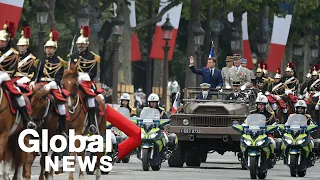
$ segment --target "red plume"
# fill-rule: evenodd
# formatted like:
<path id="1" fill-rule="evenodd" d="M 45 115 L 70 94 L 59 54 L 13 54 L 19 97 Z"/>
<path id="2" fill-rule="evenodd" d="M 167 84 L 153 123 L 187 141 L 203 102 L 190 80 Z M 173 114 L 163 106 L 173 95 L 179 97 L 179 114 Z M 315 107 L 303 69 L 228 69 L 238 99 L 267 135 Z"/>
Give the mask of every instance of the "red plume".
<path id="1" fill-rule="evenodd" d="M 260 61 L 259 65 L 261 69 L 263 69 L 264 61 Z"/>
<path id="2" fill-rule="evenodd" d="M 288 63 L 288 67 L 290 67 L 292 69 L 294 69 L 294 64 L 290 62 Z"/>
<path id="3" fill-rule="evenodd" d="M 277 70 L 278 75 L 279 74 L 281 74 L 281 69 L 279 67 Z"/>
<path id="4" fill-rule="evenodd" d="M 320 69 L 320 68 L 319 64 L 315 64 L 314 66 L 314 70 L 319 71 Z"/>
<path id="5" fill-rule="evenodd" d="M 264 69 L 267 70 L 268 68 L 267 64 L 265 62 L 264 67 Z"/>
<path id="6" fill-rule="evenodd" d="M 25 27 L 24 30 L 25 38 L 28 39 L 31 37 L 31 28 L 28 26 L 29 27 Z"/>
<path id="7" fill-rule="evenodd" d="M 53 35 L 52 40 L 54 41 L 58 41 L 59 37 L 59 32 L 57 30 L 53 30 L 51 31 L 52 33 L 52 37 Z"/>
<path id="8" fill-rule="evenodd" d="M 14 38 L 16 32 L 16 28 L 14 23 L 12 22 L 8 22 L 8 25 L 7 32 L 10 33 L 11 38 Z"/>
<path id="9" fill-rule="evenodd" d="M 83 36 L 85 37 L 89 37 L 90 33 L 90 27 L 88 26 L 84 26 L 83 29 Z"/>

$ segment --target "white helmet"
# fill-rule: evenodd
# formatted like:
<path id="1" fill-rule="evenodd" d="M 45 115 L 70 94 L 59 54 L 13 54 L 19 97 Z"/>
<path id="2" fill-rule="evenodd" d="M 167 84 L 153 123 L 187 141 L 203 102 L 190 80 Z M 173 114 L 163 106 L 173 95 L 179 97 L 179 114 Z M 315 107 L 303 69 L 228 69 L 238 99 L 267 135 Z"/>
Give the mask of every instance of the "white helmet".
<path id="1" fill-rule="evenodd" d="M 120 100 L 126 100 L 130 101 L 130 95 L 127 93 L 126 93 L 122 94 L 122 96 L 120 98 Z"/>
<path id="2" fill-rule="evenodd" d="M 268 100 L 266 96 L 265 95 L 261 95 L 257 97 L 256 102 L 257 103 L 262 103 L 267 104 L 268 102 Z"/>
<path id="3" fill-rule="evenodd" d="M 159 102 L 160 100 L 158 95 L 154 93 L 150 94 L 148 98 L 148 102 Z"/>
<path id="4" fill-rule="evenodd" d="M 308 108 L 307 107 L 307 105 L 305 101 L 304 100 L 300 100 L 295 104 L 295 108 L 300 107 Z"/>

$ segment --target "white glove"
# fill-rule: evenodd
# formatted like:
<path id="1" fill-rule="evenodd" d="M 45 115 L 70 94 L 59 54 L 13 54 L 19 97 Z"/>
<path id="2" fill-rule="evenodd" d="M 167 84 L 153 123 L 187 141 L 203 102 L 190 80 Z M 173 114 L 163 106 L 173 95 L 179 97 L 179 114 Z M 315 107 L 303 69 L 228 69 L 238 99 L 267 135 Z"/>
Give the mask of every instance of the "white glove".
<path id="1" fill-rule="evenodd" d="M 231 89 L 231 86 L 227 85 L 226 88 L 227 89 Z"/>
<path id="2" fill-rule="evenodd" d="M 78 82 L 81 83 L 83 81 L 91 81 L 90 77 L 88 73 L 79 72 Z"/>
<path id="3" fill-rule="evenodd" d="M 265 94 L 266 96 L 270 95 L 270 92 L 266 91 Z"/>
<path id="4" fill-rule="evenodd" d="M 285 94 L 289 95 L 287 94 L 292 94 L 294 93 L 290 90 L 285 90 Z"/>
<path id="5" fill-rule="evenodd" d="M 25 76 L 16 81 L 18 85 L 19 84 L 23 84 L 27 83 L 31 81 L 28 77 Z"/>
<path id="6" fill-rule="evenodd" d="M 244 86 L 241 86 L 240 90 L 241 88 L 241 92 L 242 91 L 246 89 L 246 86 L 242 85 Z"/>
<path id="7" fill-rule="evenodd" d="M 35 82 L 33 80 L 31 83 L 30 81 L 29 88 L 31 89 L 35 86 Z"/>

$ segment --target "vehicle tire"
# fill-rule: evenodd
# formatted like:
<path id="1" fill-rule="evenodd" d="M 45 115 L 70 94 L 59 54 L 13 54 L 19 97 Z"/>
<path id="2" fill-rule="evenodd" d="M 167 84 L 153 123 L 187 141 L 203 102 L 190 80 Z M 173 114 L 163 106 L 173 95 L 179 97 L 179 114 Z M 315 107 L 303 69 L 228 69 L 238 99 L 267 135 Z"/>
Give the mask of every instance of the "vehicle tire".
<path id="1" fill-rule="evenodd" d="M 86 167 L 86 171 L 87 175 L 94 175 L 95 170 L 96 168 L 92 171 L 89 170 L 89 167 Z M 85 152 L 85 155 L 90 157 L 90 161 L 92 159 L 93 155 L 93 154 L 89 152 Z"/>
<path id="2" fill-rule="evenodd" d="M 251 179 L 256 179 L 257 177 L 257 165 L 258 167 L 257 161 L 257 157 L 253 156 L 252 156 L 249 158 L 250 164 L 249 168 L 250 174 Z"/>
<path id="3" fill-rule="evenodd" d="M 161 167 L 161 164 L 155 166 L 151 166 L 151 169 L 154 171 L 159 171 Z"/>
<path id="4" fill-rule="evenodd" d="M 267 176 L 267 171 L 263 173 L 258 173 L 258 175 L 257 175 L 259 179 L 265 179 Z"/>
<path id="5" fill-rule="evenodd" d="M 200 167 L 201 163 L 201 155 L 199 155 L 198 151 L 194 150 L 190 150 L 186 152 L 185 157 L 185 161 L 187 166 Z"/>
<path id="6" fill-rule="evenodd" d="M 207 158 L 207 153 L 203 153 L 205 154 L 202 154 L 201 161 L 202 162 L 206 162 Z"/>
<path id="7" fill-rule="evenodd" d="M 183 151 L 181 149 L 180 145 L 178 145 L 175 151 L 173 151 L 172 155 L 169 157 L 168 162 L 169 167 L 183 167 L 183 165 L 185 161 L 185 155 Z"/>
<path id="8" fill-rule="evenodd" d="M 306 170 L 303 171 L 299 172 L 297 172 L 297 173 L 299 177 L 304 177 L 306 174 Z"/>
<path id="9" fill-rule="evenodd" d="M 298 158 L 297 160 L 297 155 L 291 155 L 289 156 L 290 160 L 290 173 L 291 177 L 296 177 L 297 173 L 297 169 L 296 171 L 297 167 L 297 162 Z"/>
<path id="10" fill-rule="evenodd" d="M 142 159 L 141 157 L 142 162 L 142 166 L 144 171 L 149 171 L 150 165 L 149 157 L 150 155 L 149 156 L 150 152 L 149 149 L 142 149 Z"/>
<path id="11" fill-rule="evenodd" d="M 123 163 L 128 163 L 130 160 L 130 156 L 127 157 L 123 159 L 122 160 Z"/>

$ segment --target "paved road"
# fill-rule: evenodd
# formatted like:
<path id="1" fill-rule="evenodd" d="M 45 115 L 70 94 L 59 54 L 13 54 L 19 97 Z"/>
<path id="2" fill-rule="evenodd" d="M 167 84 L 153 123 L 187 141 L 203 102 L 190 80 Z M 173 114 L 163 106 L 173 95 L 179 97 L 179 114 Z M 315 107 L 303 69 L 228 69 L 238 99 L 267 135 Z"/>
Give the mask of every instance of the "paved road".
<path id="1" fill-rule="evenodd" d="M 206 163 L 202 163 L 200 168 L 169 168 L 167 162 L 163 163 L 160 171 L 156 172 L 150 171 L 146 172 L 142 170 L 141 160 L 140 162 L 134 155 L 131 158 L 130 162 L 126 164 L 122 163 L 116 163 L 113 169 L 109 175 L 102 175 L 101 179 L 124 180 L 132 180 L 145 179 L 162 180 L 166 179 L 171 180 L 177 180 L 175 179 L 184 180 L 196 179 L 207 180 L 212 180 L 217 179 L 221 180 L 240 179 L 249 179 L 249 170 L 241 170 L 239 162 L 234 154 L 235 153 L 227 153 L 222 156 L 216 153 L 208 154 L 208 159 Z M 278 162 L 276 166 L 272 169 L 268 171 L 267 179 L 280 180 L 291 180 L 288 167 Z M 320 162 L 318 161 L 315 166 L 308 169 L 306 177 L 302 178 L 296 177 L 295 180 L 302 179 L 313 180 L 320 179 Z M 34 165 L 32 170 L 33 172 L 32 179 L 38 179 L 37 175 L 40 171 L 39 164 L 39 160 L 37 159 Z M 58 180 L 68 179 L 68 173 L 62 173 L 64 174 L 55 175 L 53 179 L 60 179 Z M 85 175 L 84 180 L 94 180 L 96 176 L 91 176 Z M 76 175 L 74 179 L 79 179 Z"/>

